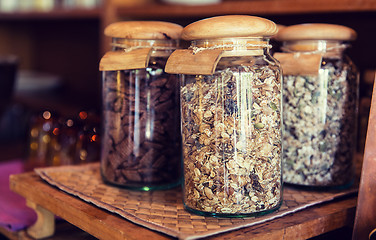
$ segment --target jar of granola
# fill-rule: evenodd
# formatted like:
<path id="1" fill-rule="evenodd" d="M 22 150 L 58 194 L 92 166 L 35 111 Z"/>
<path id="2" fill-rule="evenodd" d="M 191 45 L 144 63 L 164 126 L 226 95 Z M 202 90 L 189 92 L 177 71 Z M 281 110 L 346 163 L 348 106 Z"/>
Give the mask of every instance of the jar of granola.
<path id="1" fill-rule="evenodd" d="M 269 20 L 252 16 L 231 15 L 210 18 L 192 23 L 183 29 L 182 38 L 192 42 L 189 49 L 175 51 L 170 57 L 166 66 L 166 72 L 181 73 L 181 106 L 184 171 L 184 204 L 187 210 L 203 215 L 226 217 L 236 217 L 263 214 L 278 209 L 282 200 L 282 192 L 281 161 L 282 157 L 281 136 L 281 72 L 279 64 L 269 53 L 269 38 L 277 32 L 277 26 Z"/>
<path id="2" fill-rule="evenodd" d="M 358 93 L 358 74 L 356 68 L 350 59 L 344 53 L 348 46 L 348 42 L 356 38 L 356 32 L 348 27 L 329 24 L 301 24 L 284 28 L 277 34 L 277 39 L 283 42 L 282 47 L 283 53 L 276 53 L 275 56 L 281 63 L 284 75 L 283 79 L 284 101 L 283 109 L 284 125 L 283 153 L 284 159 L 284 182 L 304 186 L 326 188 L 350 186 L 353 181 L 353 161 L 356 145 Z"/>
<path id="3" fill-rule="evenodd" d="M 106 53 L 101 60 L 100 69 L 103 73 L 103 97 L 101 159 L 101 172 L 105 182 L 137 190 L 145 190 L 166 189 L 179 185 L 182 177 L 181 164 L 181 143 L 179 97 L 179 84 L 177 80 L 177 75 L 167 74 L 164 70 L 166 62 L 169 56 L 178 46 L 182 29 L 180 25 L 164 22 L 129 21 L 113 23 L 105 29 L 105 35 L 112 37 L 112 51 Z"/>

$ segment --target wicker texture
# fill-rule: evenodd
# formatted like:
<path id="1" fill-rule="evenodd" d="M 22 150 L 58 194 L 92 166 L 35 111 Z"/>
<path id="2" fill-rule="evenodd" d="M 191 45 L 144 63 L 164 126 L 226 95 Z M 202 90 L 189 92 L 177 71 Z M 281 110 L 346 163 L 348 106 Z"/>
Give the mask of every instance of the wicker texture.
<path id="1" fill-rule="evenodd" d="M 112 186 L 105 184 L 102 180 L 98 163 L 94 163 L 80 166 L 68 166 L 41 168 L 35 170 L 39 176 L 50 184 L 55 186 L 68 193 L 76 196 L 99 207 L 120 215 L 130 221 L 150 229 L 181 239 L 196 239 L 250 226 L 281 217 L 317 204 L 333 200 L 333 199 L 358 192 L 356 186 L 346 190 L 328 191 L 307 191 L 284 187 L 283 194 L 283 202 L 280 209 L 270 214 L 258 217 L 248 218 L 219 218 L 199 216 L 185 211 L 182 201 L 182 193 L 180 188 L 162 191 L 145 192 L 133 191 Z"/>

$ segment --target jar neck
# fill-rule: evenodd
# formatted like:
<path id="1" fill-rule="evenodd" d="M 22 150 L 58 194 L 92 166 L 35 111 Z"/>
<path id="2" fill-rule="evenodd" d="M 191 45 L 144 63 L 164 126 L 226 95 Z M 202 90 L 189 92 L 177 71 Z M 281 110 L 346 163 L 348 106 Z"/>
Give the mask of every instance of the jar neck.
<path id="1" fill-rule="evenodd" d="M 135 39 L 117 38 L 113 38 L 112 41 L 111 45 L 112 47 L 112 51 L 119 51 L 123 50 L 124 51 L 129 52 L 133 50 L 147 48 L 152 48 L 151 55 L 152 56 L 162 56 L 160 57 L 166 56 L 168 57 L 171 53 L 179 47 L 179 40 L 171 39 L 167 40 L 145 39 L 147 40 L 141 39 Z"/>
<path id="2" fill-rule="evenodd" d="M 268 52 L 272 45 L 269 45 L 269 39 L 261 38 L 225 38 L 221 39 L 213 39 L 195 40 L 191 42 L 190 48 L 194 50 L 192 51 L 195 53 L 205 50 L 216 49 L 224 50 L 223 51 L 222 57 L 231 56 L 242 56 L 263 55 Z"/>
<path id="3" fill-rule="evenodd" d="M 333 40 L 297 40 L 295 41 L 287 41 L 283 42 L 282 50 L 285 52 L 312 54 L 321 54 L 325 57 L 340 57 L 343 55 L 344 51 L 348 46 L 348 45 L 341 41 Z"/>

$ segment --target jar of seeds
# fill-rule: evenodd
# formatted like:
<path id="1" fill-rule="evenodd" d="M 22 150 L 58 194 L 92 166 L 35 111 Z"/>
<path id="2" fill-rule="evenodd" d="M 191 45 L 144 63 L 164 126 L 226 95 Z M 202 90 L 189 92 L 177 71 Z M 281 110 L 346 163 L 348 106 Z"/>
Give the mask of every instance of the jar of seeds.
<path id="1" fill-rule="evenodd" d="M 183 29 L 182 38 L 192 42 L 189 49 L 175 51 L 167 61 L 166 72 L 181 73 L 181 106 L 184 171 L 184 204 L 187 210 L 203 215 L 223 217 L 237 217 L 263 214 L 278 209 L 282 200 L 282 187 L 281 164 L 282 155 L 281 138 L 282 123 L 281 118 L 281 72 L 279 64 L 269 53 L 269 38 L 278 31 L 274 23 L 266 19 L 250 16 L 231 15 L 209 18 L 193 23 Z"/>
<path id="2" fill-rule="evenodd" d="M 283 79 L 284 101 L 283 109 L 284 125 L 284 137 L 283 141 L 284 147 L 284 168 L 283 176 L 285 182 L 297 185 L 323 188 L 342 187 L 350 186 L 353 180 L 353 159 L 356 148 L 358 83 L 358 74 L 356 68 L 352 62 L 344 53 L 348 46 L 348 42 L 356 38 L 356 32 L 348 27 L 328 24 L 301 24 L 287 27 L 281 30 L 276 37 L 282 42 L 283 53 L 276 53 L 275 56 L 281 63 L 284 75 Z"/>
<path id="3" fill-rule="evenodd" d="M 179 84 L 177 80 L 177 75 L 167 74 L 164 70 L 168 57 L 178 46 L 182 27 L 173 23 L 157 22 L 130 21 L 113 23 L 105 29 L 105 35 L 112 37 L 112 51 L 106 53 L 101 60 L 100 69 L 103 73 L 103 96 L 101 162 L 101 172 L 105 182 L 137 190 L 150 190 L 171 188 L 180 184 L 182 175 L 181 166 L 181 143 L 179 97 Z"/>

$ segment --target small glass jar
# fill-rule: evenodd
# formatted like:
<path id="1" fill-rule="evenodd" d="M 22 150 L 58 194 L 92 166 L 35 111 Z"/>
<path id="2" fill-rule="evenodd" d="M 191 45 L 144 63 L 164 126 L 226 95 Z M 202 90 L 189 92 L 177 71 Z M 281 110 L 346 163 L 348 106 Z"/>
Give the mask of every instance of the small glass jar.
<path id="1" fill-rule="evenodd" d="M 280 56 L 287 56 L 280 61 L 284 72 L 283 80 L 284 100 L 283 110 L 284 124 L 283 154 L 284 158 L 283 176 L 286 183 L 302 186 L 317 187 L 321 188 L 346 187 L 350 186 L 354 178 L 354 171 L 353 160 L 356 148 L 357 117 L 358 107 L 358 91 L 359 79 L 357 69 L 344 52 L 348 46 L 347 42 L 356 39 L 356 31 L 343 26 L 327 24 L 301 24 L 284 28 L 279 32 L 277 37 L 282 43 L 284 53 Z M 308 59 L 316 59 L 310 63 Z"/>
<path id="2" fill-rule="evenodd" d="M 179 95 L 179 84 L 177 80 L 177 75 L 168 74 L 163 70 L 168 57 L 178 46 L 182 27 L 175 24 L 163 22 L 147 22 L 132 21 L 110 24 L 105 31 L 106 35 L 112 37 L 113 50 L 104 56 L 101 61 L 100 68 L 103 72 L 103 100 L 101 150 L 101 172 L 105 182 L 132 189 L 145 191 L 159 189 L 165 189 L 177 186 L 181 181 L 181 145 Z"/>
<path id="3" fill-rule="evenodd" d="M 182 38 L 191 41 L 191 50 L 181 50 L 181 56 L 175 58 L 175 53 L 170 57 L 168 64 L 176 65 L 176 72 L 182 73 L 181 86 L 181 102 L 184 175 L 184 204 L 186 209 L 197 214 L 222 217 L 238 217 L 264 214 L 278 209 L 282 201 L 282 190 L 281 161 L 282 157 L 281 134 L 282 125 L 281 112 L 281 72 L 279 64 L 269 53 L 269 37 L 276 33 L 277 29 L 274 23 L 266 19 L 249 16 L 233 16 L 229 15 L 210 18 L 193 23 L 183 29 Z M 174 64 L 174 60 L 178 61 L 183 57 L 185 63 Z M 214 69 L 211 73 L 203 72 L 203 69 Z M 212 58 L 212 63 L 206 60 Z"/>

